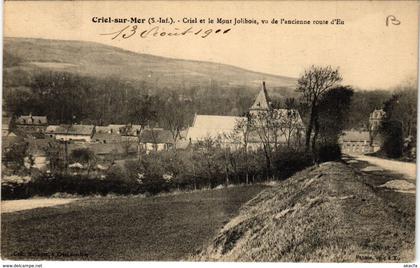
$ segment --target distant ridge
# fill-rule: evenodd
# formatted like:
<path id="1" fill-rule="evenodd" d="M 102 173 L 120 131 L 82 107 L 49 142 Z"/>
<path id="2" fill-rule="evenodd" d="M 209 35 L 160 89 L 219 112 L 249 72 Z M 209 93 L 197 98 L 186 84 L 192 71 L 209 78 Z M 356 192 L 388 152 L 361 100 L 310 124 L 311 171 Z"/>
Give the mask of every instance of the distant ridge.
<path id="1" fill-rule="evenodd" d="M 261 73 L 225 64 L 201 61 L 177 59 L 134 52 L 115 47 L 93 42 L 24 38 L 4 37 L 4 67 L 11 73 L 17 69 L 29 72 L 34 72 L 46 70 L 63 71 L 98 77 L 114 76 L 123 79 L 134 81 L 141 81 L 152 84 L 157 87 L 170 89 L 179 86 L 185 87 L 214 85 L 220 88 L 226 89 L 237 87 L 255 88 L 256 93 L 259 89 L 262 81 L 265 80 L 269 89 L 276 91 L 281 90 L 288 96 L 295 88 L 296 78 Z"/>

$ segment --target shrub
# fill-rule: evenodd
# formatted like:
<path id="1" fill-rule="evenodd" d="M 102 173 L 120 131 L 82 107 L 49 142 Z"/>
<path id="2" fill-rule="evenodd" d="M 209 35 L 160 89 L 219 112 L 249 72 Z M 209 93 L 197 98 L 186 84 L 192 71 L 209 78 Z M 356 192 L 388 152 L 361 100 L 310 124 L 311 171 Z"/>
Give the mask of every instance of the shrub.
<path id="1" fill-rule="evenodd" d="M 316 153 L 315 157 L 317 160 L 317 162 L 321 162 L 334 161 L 341 159 L 341 151 L 340 146 L 336 143 L 328 143 L 326 144 L 321 144 L 318 149 Z"/>
<path id="2" fill-rule="evenodd" d="M 379 131 L 383 137 L 383 147 L 382 149 L 386 156 L 392 158 L 398 158 L 402 156 L 403 150 L 403 135 L 402 124 L 400 121 L 396 121 L 386 121 L 382 123 Z"/>
<path id="3" fill-rule="evenodd" d="M 312 165 L 312 158 L 310 154 L 300 151 L 285 150 L 287 151 L 281 151 L 275 154 L 274 157 L 273 163 L 275 175 L 280 179 L 284 179 L 289 177 L 295 173 L 311 165 Z"/>

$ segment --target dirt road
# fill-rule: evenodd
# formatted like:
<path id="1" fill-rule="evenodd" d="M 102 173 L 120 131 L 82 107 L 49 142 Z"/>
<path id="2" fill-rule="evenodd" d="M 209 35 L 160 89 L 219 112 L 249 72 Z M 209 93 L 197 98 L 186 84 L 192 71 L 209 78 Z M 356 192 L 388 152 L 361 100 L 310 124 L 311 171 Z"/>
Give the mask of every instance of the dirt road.
<path id="1" fill-rule="evenodd" d="M 371 164 L 392 172 L 404 175 L 407 179 L 416 180 L 416 165 L 415 163 L 411 163 L 392 160 L 383 159 L 381 158 L 363 155 L 350 155 L 350 157 L 356 160 L 365 161 Z"/>

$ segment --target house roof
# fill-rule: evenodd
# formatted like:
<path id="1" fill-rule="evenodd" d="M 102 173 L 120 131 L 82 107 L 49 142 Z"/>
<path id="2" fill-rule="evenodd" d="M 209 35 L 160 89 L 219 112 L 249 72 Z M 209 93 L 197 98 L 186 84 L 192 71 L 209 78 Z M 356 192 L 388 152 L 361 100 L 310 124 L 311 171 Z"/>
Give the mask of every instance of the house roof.
<path id="1" fill-rule="evenodd" d="M 166 143 L 173 144 L 174 142 L 171 132 L 169 130 L 157 129 L 144 129 L 140 135 L 140 142 L 143 143 L 156 143 L 158 144 L 162 143 Z"/>
<path id="2" fill-rule="evenodd" d="M 194 119 L 193 126 L 195 128 L 216 129 L 233 130 L 239 120 L 246 119 L 245 117 L 231 116 L 208 115 L 207 115 L 196 115 Z"/>
<path id="3" fill-rule="evenodd" d="M 355 142 L 368 141 L 370 140 L 370 136 L 368 131 L 363 131 L 352 130 L 348 131 L 343 131 L 342 135 L 340 138 L 341 141 L 353 141 Z"/>
<path id="4" fill-rule="evenodd" d="M 228 135 L 232 135 L 239 120 L 247 120 L 247 117 L 225 116 L 200 115 L 196 115 L 193 126 L 188 129 L 187 140 L 196 141 L 203 140 L 207 138 L 220 138 L 222 142 L 223 142 L 229 139 Z M 278 109 L 273 110 L 278 113 L 278 117 L 281 122 L 285 124 L 285 127 L 291 126 L 287 124 L 293 124 L 295 130 L 304 128 L 303 122 L 297 110 L 291 109 Z M 248 137 L 248 142 L 260 142 L 260 138 L 257 131 L 252 131 Z M 280 129 L 279 128 L 278 141 L 281 142 L 286 140 Z"/>
<path id="5" fill-rule="evenodd" d="M 46 127 L 46 134 L 58 134 L 77 135 L 92 135 L 94 132 L 95 127 L 92 125 L 51 125 Z"/>
<path id="6" fill-rule="evenodd" d="M 262 87 L 260 91 L 255 100 L 254 104 L 251 106 L 250 110 L 268 110 L 270 107 L 270 101 L 267 90 L 265 86 L 265 82 L 263 82 Z"/>
<path id="7" fill-rule="evenodd" d="M 187 140 L 197 141 L 198 140 L 202 140 L 208 138 L 216 138 L 220 137 L 222 138 L 226 135 L 231 134 L 234 130 L 237 123 L 240 120 L 246 119 L 245 117 L 229 116 L 205 115 L 195 115 L 193 126 L 188 129 L 187 136 Z"/>
<path id="8" fill-rule="evenodd" d="M 49 122 L 48 121 L 46 116 L 32 116 L 31 114 L 29 115 L 23 115 L 17 118 L 16 121 L 17 124 L 30 125 L 45 125 Z"/>
<path id="9" fill-rule="evenodd" d="M 68 130 L 67 134 L 80 135 L 92 135 L 95 127 L 92 125 L 71 125 L 68 129 Z"/>

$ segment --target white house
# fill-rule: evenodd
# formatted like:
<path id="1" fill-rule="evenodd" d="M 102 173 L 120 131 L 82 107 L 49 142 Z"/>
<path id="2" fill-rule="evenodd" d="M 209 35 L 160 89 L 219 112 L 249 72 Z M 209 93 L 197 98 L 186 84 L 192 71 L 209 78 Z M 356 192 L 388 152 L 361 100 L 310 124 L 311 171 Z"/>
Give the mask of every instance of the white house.
<path id="1" fill-rule="evenodd" d="M 87 142 L 90 142 L 95 132 L 95 126 L 91 125 L 53 125 L 47 127 L 45 134 L 50 137 L 55 137 L 56 140 L 63 141 Z"/>
<path id="2" fill-rule="evenodd" d="M 235 131 L 239 122 L 245 123 L 249 120 L 254 120 L 254 130 L 247 130 L 247 149 L 254 150 L 261 148 L 263 144 L 261 136 L 264 125 L 264 122 L 261 122 L 261 116 L 272 111 L 273 119 L 271 120 L 276 120 L 278 126 L 276 135 L 270 133 L 270 137 L 277 137 L 263 141 L 275 144 L 288 143 L 293 138 L 303 136 L 304 130 L 303 122 L 298 111 L 294 109 L 273 109 L 264 83 L 262 88 L 257 96 L 255 101 L 249 110 L 250 118 L 246 117 L 213 115 L 195 115 L 192 127 L 188 128 L 187 139 L 191 144 L 196 144 L 209 139 L 218 140 L 223 148 L 237 149 L 244 145 L 245 137 L 243 131 Z"/>

